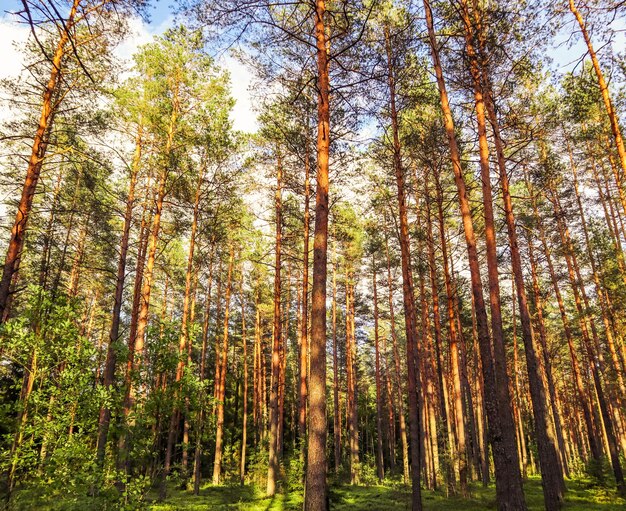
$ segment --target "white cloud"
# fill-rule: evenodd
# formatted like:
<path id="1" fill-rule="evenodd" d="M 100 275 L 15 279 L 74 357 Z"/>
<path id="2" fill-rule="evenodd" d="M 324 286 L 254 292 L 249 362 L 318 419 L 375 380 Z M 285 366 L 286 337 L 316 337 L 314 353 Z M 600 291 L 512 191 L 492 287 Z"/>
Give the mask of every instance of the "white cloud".
<path id="1" fill-rule="evenodd" d="M 231 78 L 232 96 L 237 101 L 231 114 L 235 130 L 247 132 L 254 132 L 257 128 L 257 119 L 252 107 L 250 88 L 252 77 L 251 73 L 242 63 L 231 57 L 224 57 L 218 62 L 221 66 L 229 71 Z M 27 26 L 18 24 L 14 17 L 8 14 L 0 19 L 0 46 L 3 50 L 3 57 L 0 69 L 0 78 L 14 78 L 20 75 L 24 60 L 23 56 L 19 50 L 27 41 L 30 32 Z M 131 64 L 132 55 L 137 51 L 138 47 L 151 41 L 154 35 L 162 34 L 173 22 L 172 17 L 167 17 L 158 24 L 148 24 L 139 18 L 133 18 L 129 20 L 130 30 L 129 36 L 120 44 L 116 48 L 114 53 L 128 68 Z"/>
<path id="2" fill-rule="evenodd" d="M 0 19 L 0 48 L 2 48 L 2 66 L 0 66 L 0 79 L 11 78 L 18 77 L 22 69 L 23 61 L 23 57 L 20 50 L 26 42 L 30 32 L 27 26 L 18 24 L 12 16 L 6 15 L 6 17 Z"/>
<path id="3" fill-rule="evenodd" d="M 230 72 L 231 88 L 231 93 L 236 102 L 231 114 L 233 120 L 234 128 L 237 130 L 249 133 L 255 132 L 258 128 L 257 118 L 252 106 L 251 93 L 252 79 L 252 75 L 247 67 L 233 57 L 227 56 L 218 61 L 219 65 Z"/>

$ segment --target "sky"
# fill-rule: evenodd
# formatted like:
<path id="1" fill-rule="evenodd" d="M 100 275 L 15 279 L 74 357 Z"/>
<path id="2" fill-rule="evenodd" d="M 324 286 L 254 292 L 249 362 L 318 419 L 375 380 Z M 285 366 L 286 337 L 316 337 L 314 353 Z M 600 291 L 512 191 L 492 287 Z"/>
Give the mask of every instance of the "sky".
<path id="1" fill-rule="evenodd" d="M 235 130 L 251 133 L 257 130 L 256 114 L 252 106 L 254 104 L 251 92 L 251 86 L 253 79 L 251 71 L 243 64 L 227 53 L 218 57 L 218 63 L 230 72 L 232 95 L 236 103 L 231 115 Z M 18 49 L 28 38 L 28 27 L 16 23 L 16 18 L 7 13 L 13 10 L 18 10 L 22 4 L 19 0 L 0 0 L 0 47 L 2 51 L 2 59 L 0 67 L 0 79 L 18 76 L 22 68 L 22 57 Z M 154 35 L 160 34 L 174 23 L 173 0 L 150 0 L 149 11 L 149 22 L 136 18 L 130 21 L 132 35 L 117 48 L 116 53 L 120 58 L 129 60 L 139 45 L 149 42 Z M 559 74 L 572 70 L 581 57 L 586 52 L 580 34 L 575 34 L 571 40 L 573 44 L 567 43 L 573 27 L 570 23 L 555 39 L 555 45 L 546 52 L 553 59 L 552 69 Z M 614 28 L 619 29 L 613 47 L 620 50 L 626 47 L 626 24 L 620 19 Z M 0 120 L 4 117 L 0 111 Z"/>

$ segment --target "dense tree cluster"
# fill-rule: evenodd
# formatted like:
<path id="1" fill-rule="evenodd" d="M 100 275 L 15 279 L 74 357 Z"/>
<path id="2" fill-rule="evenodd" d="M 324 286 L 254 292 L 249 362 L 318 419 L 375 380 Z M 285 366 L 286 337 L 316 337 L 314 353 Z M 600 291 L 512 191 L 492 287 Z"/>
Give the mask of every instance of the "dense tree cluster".
<path id="1" fill-rule="evenodd" d="M 231 482 L 262 488 L 269 497 L 289 491 L 302 494 L 306 511 L 329 510 L 329 480 L 356 485 L 395 482 L 410 488 L 411 509 L 421 511 L 423 490 L 468 498 L 474 485 L 495 483 L 498 510 L 527 510 L 523 482 L 534 474 L 541 478 L 545 510 L 561 509 L 571 480 L 584 476 L 626 497 L 623 469 L 626 453 L 626 151 L 622 136 L 625 60 L 611 45 L 625 16 L 623 1 L 345 1 L 185 0 L 177 5 L 178 23 L 137 50 L 129 67 L 116 60 L 112 49 L 128 36 L 128 18 L 145 14 L 145 0 L 23 0 L 12 18 L 30 28 L 21 77 L 3 84 L 9 118 L 0 130 L 2 188 L 7 193 L 3 269 L 0 281 L 0 468 L 2 493 L 17 510 L 33 491 L 41 500 L 71 495 L 101 507 L 141 508 L 148 497 L 163 500 L 179 487 L 198 495 L 203 485 Z M 212 56 L 230 47 L 255 75 L 256 134 L 233 129 L 231 77 Z M 549 71 L 548 47 L 564 35 L 584 49 L 567 73 Z"/>

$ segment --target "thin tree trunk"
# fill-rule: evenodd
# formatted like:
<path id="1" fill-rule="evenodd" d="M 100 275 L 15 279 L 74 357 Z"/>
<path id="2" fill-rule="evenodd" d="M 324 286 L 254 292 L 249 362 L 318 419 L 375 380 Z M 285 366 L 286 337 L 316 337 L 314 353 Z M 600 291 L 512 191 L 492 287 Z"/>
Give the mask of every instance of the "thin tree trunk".
<path id="1" fill-rule="evenodd" d="M 390 323 L 390 332 L 392 340 L 393 355 L 396 377 L 396 387 L 398 403 L 398 411 L 403 460 L 403 477 L 405 485 L 409 483 L 409 460 L 408 443 L 404 410 L 404 402 L 403 387 L 401 381 L 401 368 L 399 351 L 395 325 L 395 316 L 393 300 L 393 284 L 391 276 L 391 266 L 387 233 L 387 229 L 385 229 L 385 249 L 387 266 L 388 299 L 389 303 Z"/>
<path id="2" fill-rule="evenodd" d="M 169 475 L 178 426 L 181 414 L 180 405 L 180 386 L 188 356 L 189 335 L 188 328 L 192 285 L 193 263 L 198 223 L 200 201 L 204 171 L 203 167 L 199 173 L 195 196 L 186 270 L 185 286 L 178 351 L 178 360 L 175 377 L 174 403 L 171 415 L 160 492 L 160 498 L 164 499 L 166 495 L 166 483 Z M 188 449 L 187 441 L 183 447 L 185 454 Z M 187 470 L 185 465 L 182 470 Z"/>
<path id="3" fill-rule="evenodd" d="M 310 190 L 310 161 L 308 136 L 305 141 L 305 162 L 304 205 L 303 242 L 303 265 L 302 288 L 300 345 L 299 364 L 299 390 L 298 413 L 298 432 L 302 455 L 303 457 L 306 437 L 307 405 L 307 397 L 308 349 L 308 309 L 309 265 L 309 234 L 310 220 L 309 216 Z"/>
<path id="4" fill-rule="evenodd" d="M 612 103 L 607 84 L 606 82 L 589 34 L 587 30 L 586 24 L 580 12 L 576 6 L 574 0 L 569 0 L 569 8 L 578 23 L 589 53 L 596 76 L 609 121 L 615 145 L 617 149 L 623 174 L 626 173 L 626 151 L 622 137 L 618 118 Z"/>
<path id="5" fill-rule="evenodd" d="M 214 250 L 212 246 L 209 264 L 208 284 L 206 296 L 205 312 L 203 324 L 202 339 L 202 346 L 200 358 L 199 377 L 199 381 L 202 385 L 206 379 L 206 366 L 207 352 L 210 329 L 211 294 L 213 275 L 213 262 Z M 204 431 L 205 407 L 204 398 L 206 394 L 204 384 L 201 388 L 200 399 L 201 405 L 198 413 L 197 420 L 196 442 L 194 456 L 193 483 L 194 481 L 193 491 L 195 495 L 199 494 L 201 479 L 202 438 Z"/>
<path id="6" fill-rule="evenodd" d="M 219 484 L 221 479 L 221 469 L 223 454 L 223 448 L 224 418 L 227 364 L 228 350 L 230 300 L 232 287 L 232 278 L 234 262 L 234 247 L 231 243 L 230 250 L 228 272 L 225 295 L 223 331 L 220 368 L 217 398 L 217 411 L 215 453 L 214 457 L 213 476 L 212 480 L 214 485 Z"/>
<path id="7" fill-rule="evenodd" d="M 104 391 L 109 392 L 114 380 L 117 359 L 116 354 L 117 343 L 119 339 L 120 318 L 123 296 L 127 257 L 135 196 L 135 190 L 142 153 L 142 125 L 138 125 L 135 147 L 135 151 L 130 171 L 130 179 L 124 219 L 116 279 L 116 284 L 114 294 L 114 302 L 111 325 L 103 378 Z M 97 461 L 100 466 L 103 464 L 106 450 L 106 446 L 111 415 L 108 399 L 100 409 L 99 415 L 97 445 Z"/>
<path id="8" fill-rule="evenodd" d="M 334 439 L 334 444 L 335 472 L 338 473 L 341 466 L 341 444 L 342 440 L 341 427 L 340 405 L 339 398 L 339 376 L 338 372 L 339 368 L 338 359 L 337 332 L 337 282 L 336 284 L 337 267 L 336 240 L 333 244 L 333 270 L 332 293 L 332 327 L 333 349 L 333 395 L 334 417 L 333 421 Z"/>
<path id="9" fill-rule="evenodd" d="M 248 372 L 247 349 L 247 339 L 245 315 L 245 300 L 243 282 L 243 273 L 242 271 L 240 295 L 241 293 L 242 339 L 243 373 L 243 406 L 242 429 L 241 454 L 240 457 L 240 483 L 243 485 L 245 481 L 246 465 L 247 428 L 248 410 Z"/>
<path id="10" fill-rule="evenodd" d="M 24 245 L 27 223 L 31 212 L 33 200 L 43 163 L 46 154 L 48 142 L 47 136 L 50 132 L 53 124 L 53 119 L 59 104 L 53 101 L 61 79 L 63 64 L 67 46 L 70 41 L 70 33 L 74 30 L 75 19 L 81 0 L 73 0 L 67 19 L 61 20 L 57 27 L 61 33 L 51 61 L 50 75 L 43 94 L 41 112 L 36 132 L 33 141 L 26 174 L 8 245 L 2 276 L 0 280 L 0 322 L 5 322 L 9 314 L 9 297 L 11 289 L 11 284 L 18 272 Z"/>
<path id="11" fill-rule="evenodd" d="M 374 311 L 374 325 L 375 347 L 375 371 L 376 393 L 376 408 L 377 418 L 376 422 L 377 434 L 377 473 L 379 481 L 383 482 L 384 476 L 383 441 L 382 436 L 382 413 L 381 378 L 379 338 L 378 303 L 376 262 L 373 256 L 373 289 Z"/>
<path id="12" fill-rule="evenodd" d="M 439 305 L 438 284 L 437 279 L 432 222 L 430 216 L 430 193 L 428 185 L 428 176 L 424 177 L 425 188 L 426 210 L 425 214 L 427 223 L 426 236 L 428 251 L 428 263 L 431 287 L 431 297 L 433 312 L 433 323 L 435 336 L 434 341 L 434 355 L 435 369 L 437 376 L 437 386 L 441 427 L 438 434 L 441 451 L 444 455 L 445 477 L 448 494 L 456 494 L 454 468 L 452 464 L 454 449 L 453 443 L 451 422 L 448 405 L 449 401 L 443 366 L 442 353 L 442 346 L 441 315 Z"/>
<path id="13" fill-rule="evenodd" d="M 270 425 L 268 474 L 266 494 L 271 497 L 276 493 L 276 482 L 279 476 L 278 448 L 279 434 L 279 404 L 280 354 L 282 341 L 281 320 L 281 260 L 282 238 L 282 162 L 280 153 L 278 156 L 275 198 L 275 258 L 274 293 L 273 300 L 274 306 L 273 329 L 273 343 L 271 365 L 270 410 Z"/>
<path id="14" fill-rule="evenodd" d="M 442 249 L 442 255 L 443 269 L 447 299 L 447 306 L 450 349 L 450 365 L 453 383 L 453 399 L 455 414 L 455 422 L 458 444 L 457 448 L 459 464 L 459 480 L 462 496 L 468 496 L 468 457 L 466 449 L 467 438 L 466 437 L 462 395 L 461 378 L 459 359 L 459 338 L 456 326 L 455 305 L 455 300 L 448 263 L 447 242 L 445 232 L 442 191 L 438 173 L 434 173 L 435 180 L 437 207 L 439 222 L 439 236 Z"/>
<path id="15" fill-rule="evenodd" d="M 397 186 L 400 227 L 400 239 L 403 285 L 403 294 L 407 350 L 407 386 L 409 406 L 409 434 L 411 442 L 411 468 L 412 490 L 411 507 L 413 511 L 419 511 L 423 509 L 422 505 L 420 479 L 421 478 L 420 461 L 421 454 L 420 441 L 421 421 L 418 397 L 421 392 L 420 377 L 417 360 L 417 331 L 413 279 L 411 265 L 411 256 L 404 169 L 402 165 L 401 148 L 399 134 L 398 115 L 396 107 L 395 86 L 395 74 L 392 56 L 392 50 L 388 26 L 385 31 L 387 66 L 387 72 L 393 140 L 393 162 Z"/>
<path id="16" fill-rule="evenodd" d="M 358 423 L 356 393 L 356 379 L 355 370 L 356 366 L 355 355 L 354 322 L 354 291 L 353 274 L 351 270 L 346 269 L 345 284 L 346 308 L 346 369 L 347 391 L 347 412 L 348 438 L 350 458 L 350 484 L 359 484 L 359 462 Z"/>

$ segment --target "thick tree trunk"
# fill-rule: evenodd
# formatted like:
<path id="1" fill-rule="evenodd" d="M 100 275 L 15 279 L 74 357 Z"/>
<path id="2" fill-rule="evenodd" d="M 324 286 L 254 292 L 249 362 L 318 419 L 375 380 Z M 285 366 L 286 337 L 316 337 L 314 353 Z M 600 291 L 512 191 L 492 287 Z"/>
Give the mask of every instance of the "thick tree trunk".
<path id="1" fill-rule="evenodd" d="M 521 258 L 505 160 L 504 147 L 501 137 L 499 124 L 495 110 L 494 100 L 487 76 L 483 76 L 483 84 L 485 84 L 487 113 L 493 131 L 498 163 L 500 182 L 508 234 L 512 268 L 519 307 L 530 392 L 541 473 L 545 507 L 547 511 L 559 510 L 563 502 L 565 487 L 562 468 L 557 453 L 556 444 L 548 410 L 540 362 L 537 354 L 538 350 L 534 333 L 527 301 Z M 483 67 L 483 74 L 486 75 L 486 71 Z"/>
<path id="2" fill-rule="evenodd" d="M 305 498 L 304 507 L 305 511 L 327 511 L 329 506 L 326 479 L 326 440 L 327 434 L 326 411 L 326 287 L 327 265 L 328 211 L 328 189 L 330 130 L 330 117 L 329 100 L 330 92 L 327 41 L 325 21 L 325 0 L 315 0 L 315 32 L 317 48 L 318 131 L 317 146 L 317 179 L 312 296 L 309 395 L 309 427 Z"/>
<path id="3" fill-rule="evenodd" d="M 492 345 L 483 293 L 478 256 L 471 212 L 461 165 L 460 152 L 457 145 L 453 119 L 443 76 L 434 29 L 431 10 L 428 0 L 424 0 L 431 50 L 440 96 L 446 133 L 449 145 L 461 211 L 470 267 L 472 289 L 482 364 L 485 393 L 485 401 L 489 424 L 489 435 L 494 458 L 496 479 L 496 492 L 498 507 L 501 511 L 526 510 L 514 433 L 514 423 L 511 413 L 508 383 L 501 334 L 497 343 Z M 483 106 L 481 97 L 477 97 L 477 107 Z M 494 363 L 494 357 L 498 360 L 497 367 Z"/>

